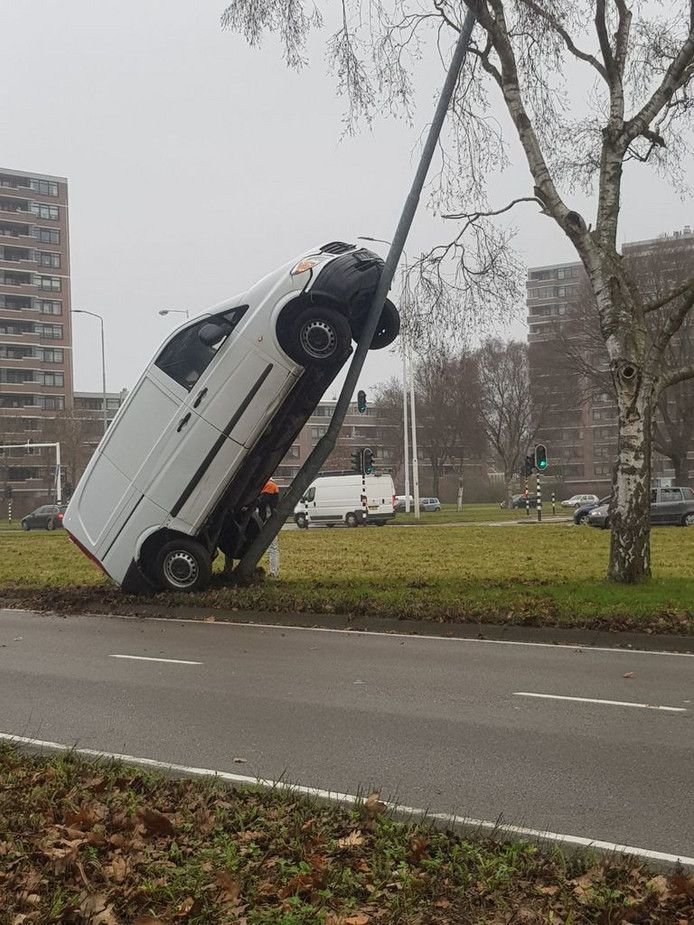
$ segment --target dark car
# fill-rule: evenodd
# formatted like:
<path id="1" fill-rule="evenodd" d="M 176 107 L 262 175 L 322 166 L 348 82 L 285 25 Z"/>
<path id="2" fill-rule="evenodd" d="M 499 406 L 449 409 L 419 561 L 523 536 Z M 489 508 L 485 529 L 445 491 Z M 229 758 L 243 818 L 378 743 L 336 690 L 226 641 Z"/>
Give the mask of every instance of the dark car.
<path id="1" fill-rule="evenodd" d="M 694 489 L 687 487 L 665 487 L 651 490 L 650 519 L 652 525 L 671 525 L 694 526 Z M 588 521 L 589 525 L 605 529 L 610 526 L 609 517 L 609 504 L 603 504 L 596 508 L 588 514 Z"/>
<path id="2" fill-rule="evenodd" d="M 512 499 L 512 507 L 515 509 L 522 509 L 526 508 L 526 499 L 525 494 L 515 494 Z M 535 508 L 537 503 L 535 494 L 529 494 L 527 500 L 530 508 Z"/>
<path id="3" fill-rule="evenodd" d="M 600 506 L 609 504 L 610 496 L 608 496 L 601 499 L 596 503 L 592 502 L 580 505 L 575 511 L 573 517 L 574 524 L 579 525 L 588 525 L 588 516 L 592 510 Z"/>
<path id="4" fill-rule="evenodd" d="M 47 504 L 38 508 L 24 517 L 21 522 L 22 529 L 26 531 L 33 529 L 44 529 L 51 530 L 63 527 L 63 517 L 66 505 Z"/>

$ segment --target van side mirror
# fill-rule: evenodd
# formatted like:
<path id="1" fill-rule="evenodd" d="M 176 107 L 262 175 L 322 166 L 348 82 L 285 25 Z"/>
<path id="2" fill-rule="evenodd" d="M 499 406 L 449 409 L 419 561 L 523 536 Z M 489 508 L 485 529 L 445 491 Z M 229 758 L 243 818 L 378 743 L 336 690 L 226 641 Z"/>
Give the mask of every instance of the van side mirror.
<path id="1" fill-rule="evenodd" d="M 208 347 L 212 347 L 229 334 L 233 327 L 227 323 L 209 322 L 201 326 L 198 333 L 199 340 Z"/>

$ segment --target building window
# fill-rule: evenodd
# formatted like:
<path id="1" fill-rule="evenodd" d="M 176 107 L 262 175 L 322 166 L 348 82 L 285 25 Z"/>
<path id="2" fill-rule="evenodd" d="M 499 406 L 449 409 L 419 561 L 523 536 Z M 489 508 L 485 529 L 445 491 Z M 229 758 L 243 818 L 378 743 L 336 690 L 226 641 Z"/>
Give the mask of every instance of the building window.
<path id="1" fill-rule="evenodd" d="M 42 266 L 54 268 L 60 268 L 61 264 L 60 255 L 56 253 L 42 252 L 39 255 L 39 265 Z"/>
<path id="2" fill-rule="evenodd" d="M 313 443 L 317 443 L 327 432 L 327 426 L 314 426 L 311 428 L 312 434 L 312 439 Z"/>
<path id="3" fill-rule="evenodd" d="M 43 386 L 56 387 L 64 387 L 64 374 L 61 372 L 45 372 L 41 374 Z"/>
<path id="4" fill-rule="evenodd" d="M 61 280 L 59 277 L 41 276 L 37 278 L 36 284 L 39 288 L 44 290 L 59 291 L 61 290 Z"/>
<path id="5" fill-rule="evenodd" d="M 59 364 L 63 362 L 63 349 L 43 348 L 38 348 L 38 358 L 46 363 L 54 363 Z"/>
<path id="6" fill-rule="evenodd" d="M 292 445 L 289 449 L 285 458 L 296 459 L 300 458 L 300 445 Z"/>
<path id="7" fill-rule="evenodd" d="M 35 324 L 35 333 L 40 337 L 55 339 L 61 339 L 63 335 L 62 325 L 42 324 Z"/>
<path id="8" fill-rule="evenodd" d="M 41 219 L 58 220 L 59 216 L 59 209 L 57 206 L 53 206 L 40 203 L 31 203 L 30 211 Z"/>
<path id="9" fill-rule="evenodd" d="M 62 302 L 55 300 L 36 300 L 35 305 L 36 309 L 42 314 L 49 315 L 62 315 Z"/>
<path id="10" fill-rule="evenodd" d="M 56 197 L 58 196 L 58 186 L 57 182 L 31 178 L 29 182 L 29 187 L 33 190 L 43 195 L 48 195 Z"/>
<path id="11" fill-rule="evenodd" d="M 41 407 L 45 410 L 64 410 L 64 396 L 39 396 L 39 407 Z"/>
<path id="12" fill-rule="evenodd" d="M 36 238 L 41 243 L 58 245 L 60 242 L 60 233 L 59 229 L 48 228 L 44 228 L 36 228 L 32 230 L 32 236 Z"/>

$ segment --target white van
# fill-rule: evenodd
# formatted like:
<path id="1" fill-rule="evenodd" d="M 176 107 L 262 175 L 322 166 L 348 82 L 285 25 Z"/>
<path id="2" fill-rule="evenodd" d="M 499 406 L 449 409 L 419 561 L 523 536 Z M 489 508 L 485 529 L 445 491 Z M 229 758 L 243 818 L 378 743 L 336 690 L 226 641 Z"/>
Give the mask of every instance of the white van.
<path id="1" fill-rule="evenodd" d="M 382 525 L 395 517 L 395 497 L 392 476 L 385 474 L 371 474 L 365 476 L 365 496 L 363 492 L 362 476 L 358 474 L 323 476 L 316 479 L 307 490 L 303 498 L 295 507 L 294 518 L 299 528 L 307 528 L 311 524 L 325 524 L 331 526 L 342 522 L 350 527 L 371 523 Z"/>
<path id="2" fill-rule="evenodd" d="M 259 529 L 256 501 L 262 489 L 351 352 L 352 339 L 358 340 L 383 268 L 383 260 L 368 250 L 334 241 L 308 253 L 268 275 L 249 290 L 181 326 L 161 347 L 127 398 L 93 456 L 70 501 L 62 523 L 75 543 L 126 591 L 135 593 L 163 588 L 186 591 L 200 589 L 207 583 L 217 547 L 229 557 L 239 558 Z M 400 319 L 393 304 L 386 302 L 371 348 L 385 347 L 397 337 Z"/>

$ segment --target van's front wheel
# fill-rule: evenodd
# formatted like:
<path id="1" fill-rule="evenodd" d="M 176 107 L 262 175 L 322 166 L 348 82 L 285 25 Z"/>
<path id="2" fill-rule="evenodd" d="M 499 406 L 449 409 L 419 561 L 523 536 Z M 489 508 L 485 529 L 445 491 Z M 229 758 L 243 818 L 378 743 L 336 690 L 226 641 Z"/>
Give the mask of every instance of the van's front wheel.
<path id="1" fill-rule="evenodd" d="M 168 590 L 188 592 L 202 590 L 208 585 L 211 574 L 211 563 L 209 554 L 202 545 L 192 540 L 182 538 L 168 543 L 158 553 L 155 567 L 156 577 L 161 586 Z"/>

